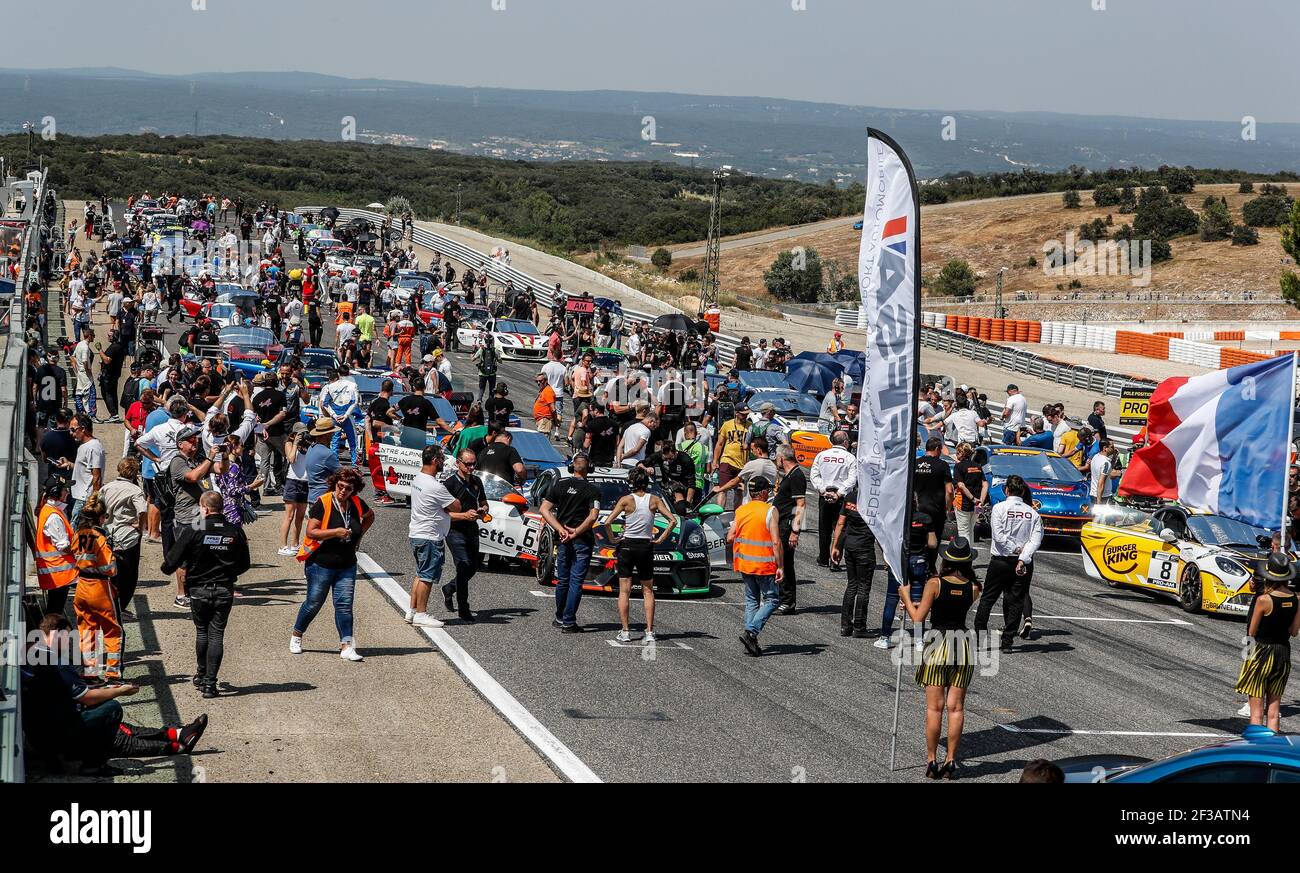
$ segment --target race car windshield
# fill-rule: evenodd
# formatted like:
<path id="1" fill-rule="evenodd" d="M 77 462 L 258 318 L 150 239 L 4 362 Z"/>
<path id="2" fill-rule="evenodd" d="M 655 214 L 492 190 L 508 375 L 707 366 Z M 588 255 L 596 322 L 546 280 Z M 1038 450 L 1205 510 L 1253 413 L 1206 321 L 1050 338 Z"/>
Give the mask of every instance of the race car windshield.
<path id="1" fill-rule="evenodd" d="M 994 477 L 1003 480 L 1012 475 L 1020 475 L 1024 480 L 1062 482 L 1070 484 L 1084 481 L 1083 476 L 1074 465 L 1062 458 L 1041 454 L 998 454 L 991 459 L 991 472 Z"/>
<path id="2" fill-rule="evenodd" d="M 515 320 L 500 320 L 496 322 L 495 331 L 503 333 L 514 333 L 521 334 L 538 335 L 538 331 L 535 325 L 531 322 Z"/>
<path id="3" fill-rule="evenodd" d="M 275 335 L 269 330 L 264 328 L 250 327 L 230 327 L 219 331 L 219 341 L 226 345 L 233 345 L 246 349 L 268 348 L 275 343 Z"/>
<path id="4" fill-rule="evenodd" d="M 1194 515 L 1187 518 L 1187 530 L 1197 541 L 1205 545 L 1226 545 L 1233 544 L 1251 548 L 1258 548 L 1258 536 L 1270 537 L 1269 532 L 1261 528 L 1257 528 L 1237 520 L 1215 515 Z"/>
<path id="5" fill-rule="evenodd" d="M 517 492 L 513 485 L 495 474 L 480 471 L 478 475 L 482 482 L 486 498 L 493 501 L 501 501 L 509 494 Z"/>
<path id="6" fill-rule="evenodd" d="M 522 430 L 511 428 L 510 432 L 512 436 L 512 446 L 526 463 L 547 463 L 559 465 L 565 464 L 566 460 L 550 442 L 545 435 L 538 432 Z"/>
<path id="7" fill-rule="evenodd" d="M 600 507 L 602 511 L 610 511 L 619 499 L 631 491 L 628 482 L 625 478 L 605 479 L 590 477 L 588 481 L 595 485 L 600 491 Z M 667 503 L 672 503 L 666 497 L 656 482 L 652 482 L 648 492 L 658 496 Z"/>

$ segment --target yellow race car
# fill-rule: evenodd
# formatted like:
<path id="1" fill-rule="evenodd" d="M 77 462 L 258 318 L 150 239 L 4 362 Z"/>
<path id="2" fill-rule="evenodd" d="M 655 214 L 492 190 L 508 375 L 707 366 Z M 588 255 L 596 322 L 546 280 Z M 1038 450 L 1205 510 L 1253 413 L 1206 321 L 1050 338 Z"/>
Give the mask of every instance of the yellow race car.
<path id="1" fill-rule="evenodd" d="M 1081 550 L 1087 574 L 1114 587 L 1136 588 L 1176 599 L 1185 611 L 1246 616 L 1252 599 L 1251 580 L 1253 567 L 1266 557 L 1271 546 L 1271 532 L 1219 515 L 1194 511 L 1178 505 L 1167 505 L 1148 511 L 1131 506 L 1101 505 L 1094 509 L 1094 519 L 1081 528 Z"/>

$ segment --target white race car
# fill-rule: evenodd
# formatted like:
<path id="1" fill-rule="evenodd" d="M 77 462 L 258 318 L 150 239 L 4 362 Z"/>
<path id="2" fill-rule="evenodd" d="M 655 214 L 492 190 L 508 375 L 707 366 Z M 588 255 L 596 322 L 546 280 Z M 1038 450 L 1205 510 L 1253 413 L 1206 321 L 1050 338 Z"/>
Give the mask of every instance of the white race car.
<path id="1" fill-rule="evenodd" d="M 504 318 L 490 320 L 485 328 L 488 333 L 499 356 L 504 359 L 521 360 L 544 361 L 547 355 L 547 342 L 532 321 Z"/>

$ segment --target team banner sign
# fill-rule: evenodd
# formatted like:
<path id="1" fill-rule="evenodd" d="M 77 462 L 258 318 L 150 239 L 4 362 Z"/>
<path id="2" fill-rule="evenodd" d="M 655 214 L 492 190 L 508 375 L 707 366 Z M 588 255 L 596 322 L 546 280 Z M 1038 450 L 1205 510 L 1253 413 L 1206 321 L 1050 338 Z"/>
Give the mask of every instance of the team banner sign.
<path id="1" fill-rule="evenodd" d="M 859 288 L 868 323 L 858 446 L 859 474 L 857 508 L 881 545 L 883 556 L 897 579 L 906 580 L 905 545 L 911 513 L 912 472 L 916 438 L 916 392 L 919 362 L 918 340 L 920 239 L 918 201 L 915 178 L 906 155 L 889 136 L 869 128 L 865 210 L 859 257 Z"/>

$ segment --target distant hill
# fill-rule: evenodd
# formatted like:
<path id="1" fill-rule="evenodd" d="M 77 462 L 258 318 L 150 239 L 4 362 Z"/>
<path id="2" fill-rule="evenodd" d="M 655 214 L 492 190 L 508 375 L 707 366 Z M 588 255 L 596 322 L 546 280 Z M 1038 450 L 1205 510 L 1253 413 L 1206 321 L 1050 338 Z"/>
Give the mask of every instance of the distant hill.
<path id="1" fill-rule="evenodd" d="M 459 87 L 379 80 L 356 80 L 305 72 L 202 73 L 181 78 L 108 68 L 79 70 L 0 71 L 0 133 L 18 131 L 23 121 L 54 115 L 59 132 L 88 135 L 141 133 L 190 134 L 204 134 L 339 141 L 343 116 L 356 118 L 358 140 L 424 147 L 432 145 L 463 154 L 530 160 L 658 160 L 711 168 L 727 162 L 752 175 L 843 183 L 863 176 L 867 124 L 889 131 L 908 151 L 920 176 L 930 178 L 963 171 L 982 173 L 1023 169 L 1054 171 L 1074 164 L 1091 169 L 1174 166 L 1227 167 L 1257 173 L 1300 170 L 1300 124 L 1259 124 L 1257 141 L 1243 143 L 1238 123 L 1085 116 L 1044 112 L 1014 113 L 887 109 L 762 98 L 609 91 L 568 92 Z M 956 118 L 956 140 L 940 138 L 942 119 L 949 113 Z M 654 142 L 643 139 L 644 116 L 654 116 Z"/>

